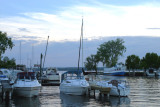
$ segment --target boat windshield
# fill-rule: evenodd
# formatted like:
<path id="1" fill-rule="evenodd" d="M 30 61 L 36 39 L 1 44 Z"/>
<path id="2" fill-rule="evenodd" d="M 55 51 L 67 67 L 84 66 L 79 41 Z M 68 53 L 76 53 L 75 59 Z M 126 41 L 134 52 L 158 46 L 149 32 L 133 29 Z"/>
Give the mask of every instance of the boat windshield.
<path id="1" fill-rule="evenodd" d="M 79 72 L 75 71 L 77 72 L 73 71 L 68 71 L 64 73 L 63 73 L 61 77 L 61 81 L 66 80 L 79 79 L 84 79 L 84 76 L 82 72 Z"/>
<path id="2" fill-rule="evenodd" d="M 32 73 L 28 72 L 29 73 L 25 72 L 25 74 L 23 71 L 22 73 L 18 73 L 18 79 L 22 79 L 35 80 L 36 79 L 35 74 L 36 73 Z"/>

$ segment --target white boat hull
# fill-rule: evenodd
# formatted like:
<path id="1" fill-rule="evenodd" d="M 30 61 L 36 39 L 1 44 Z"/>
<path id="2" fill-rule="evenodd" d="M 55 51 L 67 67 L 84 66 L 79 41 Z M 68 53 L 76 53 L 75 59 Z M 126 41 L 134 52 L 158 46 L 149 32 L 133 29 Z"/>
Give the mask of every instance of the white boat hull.
<path id="1" fill-rule="evenodd" d="M 55 74 L 56 75 L 51 74 L 53 75 L 47 75 L 47 79 L 50 80 L 56 81 L 60 80 L 60 76 Z"/>
<path id="2" fill-rule="evenodd" d="M 154 77 L 155 75 L 155 73 L 149 73 L 147 70 L 146 75 L 150 77 Z"/>
<path id="3" fill-rule="evenodd" d="M 27 97 L 31 97 L 38 96 L 39 95 L 40 87 L 40 86 L 36 87 L 14 87 L 14 94 L 17 96 Z"/>
<path id="4" fill-rule="evenodd" d="M 62 92 L 66 94 L 77 95 L 82 95 L 86 94 L 86 90 L 87 92 L 88 87 L 72 86 L 68 86 L 60 85 L 60 88 L 61 92 Z"/>
<path id="5" fill-rule="evenodd" d="M 128 96 L 130 92 L 130 88 L 128 87 L 122 87 L 118 86 L 118 88 L 115 86 L 113 86 L 110 91 L 110 95 L 113 96 Z"/>

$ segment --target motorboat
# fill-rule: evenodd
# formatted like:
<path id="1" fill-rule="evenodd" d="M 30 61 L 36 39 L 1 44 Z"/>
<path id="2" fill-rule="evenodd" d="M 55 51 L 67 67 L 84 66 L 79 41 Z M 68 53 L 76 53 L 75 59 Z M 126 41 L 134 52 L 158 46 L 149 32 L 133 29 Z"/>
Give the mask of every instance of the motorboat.
<path id="1" fill-rule="evenodd" d="M 38 96 L 41 86 L 41 85 L 38 81 L 36 77 L 35 72 L 19 72 L 17 75 L 17 80 L 15 81 L 14 88 L 14 94 L 18 96 L 27 97 L 29 97 Z"/>
<path id="2" fill-rule="evenodd" d="M 107 87 L 111 88 L 109 95 L 110 94 L 112 96 L 128 96 L 130 92 L 130 88 L 129 83 L 124 80 L 112 80 L 108 81 L 100 81 L 95 84 L 102 87 Z"/>
<path id="3" fill-rule="evenodd" d="M 56 68 L 55 68 L 49 67 L 51 68 L 47 68 L 45 75 L 44 73 L 45 78 L 42 79 L 42 85 L 59 85 L 60 83 L 60 77 L 59 73 L 58 73 Z"/>
<path id="4" fill-rule="evenodd" d="M 0 69 L 1 73 L 0 75 L 4 75 L 8 78 L 10 78 L 12 75 L 12 71 L 14 70 L 10 70 L 5 68 L 2 68 Z"/>
<path id="5" fill-rule="evenodd" d="M 111 96 L 128 96 L 130 93 L 130 87 L 128 82 L 124 80 L 112 80 L 107 83 L 112 84 L 112 87 L 110 93 Z"/>
<path id="6" fill-rule="evenodd" d="M 155 76 L 155 72 L 157 72 L 152 68 L 146 70 L 146 75 L 150 77 L 154 77 Z"/>
<path id="7" fill-rule="evenodd" d="M 104 75 L 113 76 L 124 76 L 125 74 L 126 67 L 122 65 L 116 65 L 116 66 L 109 68 L 104 68 L 104 72 L 103 73 Z"/>
<path id="8" fill-rule="evenodd" d="M 79 71 L 68 71 L 62 74 L 61 78 L 60 91 L 61 92 L 66 94 L 77 95 L 82 95 L 86 94 L 86 91 L 87 93 L 89 87 L 89 83 L 86 81 L 82 72 L 83 71 L 77 70 Z"/>

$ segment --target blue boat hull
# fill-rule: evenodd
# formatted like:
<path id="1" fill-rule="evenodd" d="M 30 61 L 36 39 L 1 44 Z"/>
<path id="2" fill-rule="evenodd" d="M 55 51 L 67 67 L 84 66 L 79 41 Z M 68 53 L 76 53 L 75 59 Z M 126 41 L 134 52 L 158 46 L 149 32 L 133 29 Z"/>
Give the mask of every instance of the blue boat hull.
<path id="1" fill-rule="evenodd" d="M 122 72 L 118 72 L 110 73 L 104 73 L 104 75 L 113 76 L 125 76 L 125 72 L 123 70 Z"/>

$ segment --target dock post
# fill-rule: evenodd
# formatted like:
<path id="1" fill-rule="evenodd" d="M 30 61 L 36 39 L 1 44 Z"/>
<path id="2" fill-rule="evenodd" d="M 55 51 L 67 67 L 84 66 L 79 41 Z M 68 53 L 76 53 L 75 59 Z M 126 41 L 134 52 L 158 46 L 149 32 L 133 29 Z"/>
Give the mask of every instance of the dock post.
<path id="1" fill-rule="evenodd" d="M 95 89 L 93 90 L 94 92 L 94 99 L 95 97 Z"/>
<path id="2" fill-rule="evenodd" d="M 10 90 L 9 95 L 9 99 L 13 98 L 12 97 L 12 92 Z"/>
<path id="3" fill-rule="evenodd" d="M 109 100 L 110 95 L 108 92 L 107 97 Z"/>
<path id="4" fill-rule="evenodd" d="M 3 91 L 3 99 L 5 99 L 6 95 L 5 91 L 4 93 Z"/>

